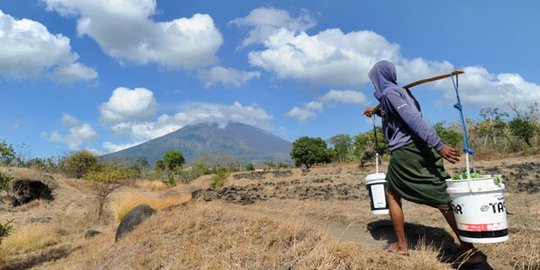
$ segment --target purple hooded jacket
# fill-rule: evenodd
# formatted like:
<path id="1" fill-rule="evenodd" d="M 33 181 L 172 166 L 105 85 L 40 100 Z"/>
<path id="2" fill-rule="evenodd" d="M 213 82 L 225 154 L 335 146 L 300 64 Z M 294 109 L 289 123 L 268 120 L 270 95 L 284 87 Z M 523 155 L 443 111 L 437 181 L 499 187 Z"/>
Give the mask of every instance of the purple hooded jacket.
<path id="1" fill-rule="evenodd" d="M 444 144 L 439 137 L 434 129 L 422 116 L 419 104 L 410 91 L 401 87 L 397 83 L 397 78 L 395 66 L 391 62 L 385 61 L 380 61 L 373 66 L 369 73 L 369 77 L 373 83 L 375 89 L 374 96 L 382 103 L 381 113 L 384 135 L 388 142 L 389 148 L 392 151 L 413 142 L 423 141 L 435 148 L 438 151 L 444 147 Z"/>

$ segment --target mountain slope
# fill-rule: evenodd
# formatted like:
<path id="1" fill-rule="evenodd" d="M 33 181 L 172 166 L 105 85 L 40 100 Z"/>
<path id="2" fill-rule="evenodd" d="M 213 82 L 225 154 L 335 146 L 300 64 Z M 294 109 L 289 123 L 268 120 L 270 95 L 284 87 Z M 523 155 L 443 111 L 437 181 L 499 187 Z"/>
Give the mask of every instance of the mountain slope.
<path id="1" fill-rule="evenodd" d="M 178 150 L 182 152 L 187 163 L 193 162 L 202 156 L 215 156 L 224 152 L 231 157 L 246 162 L 255 162 L 272 161 L 291 162 L 289 154 L 292 148 L 292 144 L 261 129 L 248 125 L 237 123 L 232 123 L 221 129 L 217 124 L 201 124 L 186 126 L 176 131 L 136 146 L 113 153 L 102 156 L 101 159 L 105 160 L 109 160 L 117 158 L 123 158 L 135 161 L 140 157 L 146 157 L 151 165 L 156 161 L 162 158 L 165 153 L 170 150 Z"/>

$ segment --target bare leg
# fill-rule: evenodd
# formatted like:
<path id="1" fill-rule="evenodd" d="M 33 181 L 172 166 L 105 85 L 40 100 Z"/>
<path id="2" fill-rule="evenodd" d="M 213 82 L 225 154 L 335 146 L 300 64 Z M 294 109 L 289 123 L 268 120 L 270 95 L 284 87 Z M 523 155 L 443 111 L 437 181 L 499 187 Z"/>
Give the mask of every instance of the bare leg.
<path id="1" fill-rule="evenodd" d="M 474 252 L 475 248 L 473 244 L 472 243 L 464 242 L 460 239 L 458 234 L 457 227 L 457 226 L 453 212 L 451 210 L 447 210 L 439 209 L 452 229 L 455 234 L 458 238 L 460 242 L 460 246 L 463 253 L 471 252 L 470 253 L 469 257 L 468 255 L 466 260 L 465 263 L 470 264 L 476 264 L 481 263 L 483 259 L 482 258 L 479 252 Z"/>
<path id="2" fill-rule="evenodd" d="M 400 254 L 408 254 L 408 248 L 405 234 L 404 225 L 404 216 L 402 208 L 401 199 L 399 196 L 395 195 L 390 192 L 387 192 L 386 195 L 388 203 L 390 215 L 394 231 L 396 235 L 397 239 L 397 244 L 395 248 L 393 247 L 390 248 L 391 251 L 395 251 Z"/>

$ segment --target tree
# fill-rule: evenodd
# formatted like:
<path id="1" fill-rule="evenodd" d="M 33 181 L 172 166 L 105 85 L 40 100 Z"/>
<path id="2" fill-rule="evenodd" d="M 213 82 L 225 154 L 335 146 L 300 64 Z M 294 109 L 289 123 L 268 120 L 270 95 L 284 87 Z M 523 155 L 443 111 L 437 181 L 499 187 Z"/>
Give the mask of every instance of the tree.
<path id="1" fill-rule="evenodd" d="M 254 171 L 254 167 L 253 163 L 247 163 L 245 166 L 245 170 L 248 171 Z"/>
<path id="2" fill-rule="evenodd" d="M 3 142 L 0 142 L 0 164 L 8 165 L 8 166 L 12 164 L 12 163 L 16 158 L 16 154 L 11 144 L 7 144 L 5 141 L 1 141 Z"/>
<path id="3" fill-rule="evenodd" d="M 377 145 L 375 145 L 375 134 L 372 130 L 364 133 L 359 134 L 354 137 L 353 148 L 353 153 L 358 159 L 362 158 L 365 152 L 374 152 L 376 149 L 381 155 L 388 152 L 388 145 L 385 139 L 381 128 L 377 126 L 376 130 L 377 140 Z"/>
<path id="4" fill-rule="evenodd" d="M 58 166 L 54 159 L 55 158 L 49 157 L 47 158 L 34 158 L 30 159 L 27 161 L 23 161 L 18 165 L 21 166 L 31 168 L 51 173 L 56 171 Z"/>
<path id="5" fill-rule="evenodd" d="M 336 135 L 327 140 L 334 147 L 332 148 L 334 160 L 339 162 L 343 162 L 347 160 L 350 155 L 352 148 L 352 139 L 349 135 L 345 134 L 340 134 L 342 135 Z"/>
<path id="6" fill-rule="evenodd" d="M 157 160 L 155 163 L 155 169 L 162 171 L 164 171 L 166 168 L 166 166 L 163 160 Z"/>
<path id="7" fill-rule="evenodd" d="M 73 177 L 78 179 L 82 177 L 89 172 L 96 169 L 98 165 L 97 159 L 95 155 L 89 151 L 85 150 L 76 152 L 65 158 L 60 162 L 61 164 L 60 166 L 63 172 L 67 174 L 68 176 Z"/>
<path id="8" fill-rule="evenodd" d="M 452 146 L 455 147 L 461 143 L 463 137 L 462 137 L 461 133 L 458 132 L 450 128 L 445 127 L 443 122 L 438 122 L 433 126 L 436 132 L 443 142 Z"/>
<path id="9" fill-rule="evenodd" d="M 143 169 L 146 168 L 148 168 L 149 164 L 149 162 L 147 158 L 145 157 L 140 157 L 138 158 L 137 158 L 136 162 L 136 166 Z"/>
<path id="10" fill-rule="evenodd" d="M 499 108 L 486 107 L 480 110 L 480 115 L 484 120 L 476 124 L 476 128 L 479 136 L 484 138 L 483 146 L 486 147 L 488 141 L 492 141 L 497 146 L 497 138 L 504 136 L 506 124 L 502 118 L 508 117 L 508 113 L 503 112 L 499 112 Z"/>
<path id="11" fill-rule="evenodd" d="M 513 135 L 524 140 L 526 144 L 530 147 L 532 146 L 530 140 L 534 135 L 535 130 L 535 126 L 529 121 L 525 119 L 520 117 L 515 118 L 509 122 L 509 127 Z"/>
<path id="12" fill-rule="evenodd" d="M 99 167 L 98 169 L 91 171 L 84 175 L 84 179 L 91 181 L 93 187 L 93 191 L 97 198 L 98 202 L 98 216 L 97 220 L 101 221 L 103 215 L 103 211 L 105 203 L 112 192 L 121 187 L 127 184 L 129 180 L 133 179 L 133 172 L 128 168 L 110 164 L 106 164 Z"/>
<path id="13" fill-rule="evenodd" d="M 185 161 L 183 155 L 180 151 L 172 150 L 168 151 L 167 151 L 162 159 L 166 168 L 174 172 L 177 168 L 181 168 Z"/>
<path id="14" fill-rule="evenodd" d="M 326 163 L 330 162 L 331 154 L 327 147 L 326 143 L 323 139 L 319 138 L 313 138 L 305 136 L 298 139 L 293 143 L 292 150 L 290 154 L 291 158 L 295 161 L 295 166 L 304 166 L 308 169 L 313 165 L 319 163 Z"/>

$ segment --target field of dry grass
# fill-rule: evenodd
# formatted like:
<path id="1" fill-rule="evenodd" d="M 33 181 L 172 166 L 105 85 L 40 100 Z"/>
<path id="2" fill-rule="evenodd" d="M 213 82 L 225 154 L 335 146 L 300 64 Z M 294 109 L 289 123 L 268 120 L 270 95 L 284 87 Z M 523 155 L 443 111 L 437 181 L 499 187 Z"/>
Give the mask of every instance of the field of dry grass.
<path id="1" fill-rule="evenodd" d="M 402 257 L 382 251 L 382 247 L 395 239 L 388 216 L 376 216 L 371 214 L 362 178 L 374 168 L 359 169 L 354 163 L 315 167 L 307 174 L 298 169 L 277 173 L 231 175 L 222 191 L 191 199 L 191 192 L 209 187 L 211 176 L 204 176 L 188 184 L 167 188 L 152 182 L 123 188 L 113 193 L 107 204 L 107 218 L 101 223 L 95 223 L 96 202 L 89 187 L 82 181 L 27 170 L 0 168 L 18 178 L 43 179 L 53 186 L 54 201 L 39 200 L 19 207 L 12 207 L 4 200 L 0 214 L 0 220 L 12 220 L 16 231 L 0 245 L 0 269 L 242 269 L 451 269 L 451 262 L 457 258 L 458 249 L 457 242 L 439 212 L 430 208 L 405 202 L 406 230 L 411 249 L 411 257 Z M 488 264 L 495 269 L 540 269 L 540 199 L 537 193 L 520 192 L 521 182 L 540 184 L 539 170 L 538 157 L 528 157 L 478 162 L 478 166 L 487 171 L 498 169 L 505 175 L 509 187 L 505 194 L 511 238 L 504 243 L 477 245 L 486 256 Z M 139 203 L 147 203 L 159 211 L 133 231 L 115 244 L 115 231 L 121 217 Z M 85 232 L 90 229 L 102 232 L 93 238 L 85 239 Z M 451 171 L 460 171 L 460 166 L 450 166 Z"/>

